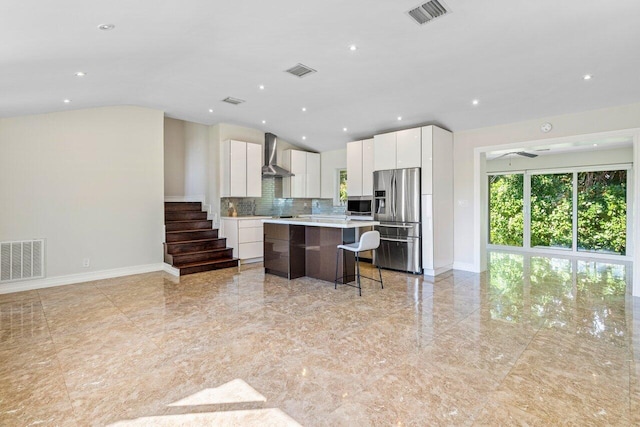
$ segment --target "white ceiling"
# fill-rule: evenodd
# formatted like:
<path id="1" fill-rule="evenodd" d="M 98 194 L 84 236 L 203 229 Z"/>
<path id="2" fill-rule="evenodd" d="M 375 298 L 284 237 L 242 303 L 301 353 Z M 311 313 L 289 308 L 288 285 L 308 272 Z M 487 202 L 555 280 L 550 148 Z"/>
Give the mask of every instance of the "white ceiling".
<path id="1" fill-rule="evenodd" d="M 0 17 L 0 117 L 112 105 L 137 105 L 163 110 L 167 116 L 207 124 L 228 122 L 269 131 L 294 144 L 320 151 L 342 148 L 344 143 L 383 131 L 435 123 L 454 131 L 625 104 L 640 102 L 640 0 L 571 0 L 444 0 L 453 12 L 421 27 L 405 13 L 421 1 L 343 0 L 304 1 L 285 0 L 179 0 L 1 0 Z M 300 62 L 319 71 L 300 79 L 283 71 Z M 220 101 L 229 95 L 248 102 L 235 107 Z M 99 31 L 98 24 L 114 23 L 114 31 Z M 79 70 L 88 73 L 83 79 L 73 76 Z M 587 72 L 595 77 L 588 82 L 581 78 Z M 349 50 L 350 43 L 359 46 L 355 53 Z"/>

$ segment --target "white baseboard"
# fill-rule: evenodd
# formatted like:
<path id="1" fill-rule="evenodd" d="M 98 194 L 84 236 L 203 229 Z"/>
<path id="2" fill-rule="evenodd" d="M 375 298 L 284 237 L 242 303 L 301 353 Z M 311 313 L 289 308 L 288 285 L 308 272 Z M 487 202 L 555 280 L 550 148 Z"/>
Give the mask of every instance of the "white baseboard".
<path id="1" fill-rule="evenodd" d="M 454 262 L 453 265 L 453 269 L 458 270 L 479 273 L 475 267 L 473 263 L 468 263 Z"/>
<path id="2" fill-rule="evenodd" d="M 426 269 L 426 267 L 423 271 L 423 274 L 429 276 L 436 276 L 448 271 L 452 269 L 452 265 L 448 266 L 447 266 L 435 269 Z"/>
<path id="3" fill-rule="evenodd" d="M 166 271 L 163 263 L 157 263 L 155 264 L 150 264 L 98 271 L 93 272 L 54 277 L 42 279 L 13 282 L 7 283 L 0 285 L 0 294 L 10 293 L 72 284 L 112 278 L 145 273 L 159 271 Z"/>
<path id="4" fill-rule="evenodd" d="M 180 270 L 176 268 L 167 263 L 163 263 L 163 271 L 167 272 L 167 273 L 172 275 L 178 277 L 180 276 L 179 271 Z"/>
<path id="5" fill-rule="evenodd" d="M 165 202 L 200 202 L 204 204 L 205 199 L 205 195 L 191 195 L 187 196 L 165 196 L 164 199 Z"/>

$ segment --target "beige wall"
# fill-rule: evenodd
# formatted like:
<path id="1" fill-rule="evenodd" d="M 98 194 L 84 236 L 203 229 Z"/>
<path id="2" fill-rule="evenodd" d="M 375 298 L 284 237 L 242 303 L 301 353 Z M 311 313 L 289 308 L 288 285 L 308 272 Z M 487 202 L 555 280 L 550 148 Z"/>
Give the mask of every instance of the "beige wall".
<path id="1" fill-rule="evenodd" d="M 342 169 L 346 169 L 346 148 L 343 149 L 330 151 L 321 153 L 321 199 L 333 199 L 334 206 L 339 204 L 336 190 L 338 185 L 338 170 Z"/>
<path id="2" fill-rule="evenodd" d="M 208 185 L 208 171 L 209 127 L 201 124 L 169 118 L 165 118 L 164 129 L 165 129 L 164 148 L 165 157 L 164 164 L 164 170 L 165 196 L 171 198 L 177 198 L 181 197 L 192 200 L 206 200 Z"/>
<path id="3" fill-rule="evenodd" d="M 185 147 L 184 126 L 186 122 L 177 119 L 165 118 L 164 123 L 164 195 L 170 197 L 180 197 L 185 196 Z"/>
<path id="4" fill-rule="evenodd" d="M 640 104 L 632 104 L 624 106 L 544 118 L 498 126 L 454 133 L 454 190 L 455 202 L 454 223 L 455 235 L 454 242 L 456 267 L 473 269 L 479 265 L 479 251 L 474 248 L 479 248 L 480 225 L 475 214 L 475 206 L 479 204 L 481 189 L 480 183 L 475 180 L 484 166 L 475 155 L 475 151 L 482 151 L 481 147 L 493 147 L 508 144 L 521 143 L 626 129 L 640 128 Z M 545 122 L 553 123 L 553 130 L 547 134 L 540 132 L 540 125 Z M 633 151 L 637 157 L 637 140 Z M 638 176 L 634 180 L 637 192 Z"/>
<path id="5" fill-rule="evenodd" d="M 160 263 L 163 259 L 163 112 L 135 107 L 107 107 L 13 118 L 0 119 L 0 241 L 46 238 L 46 277 L 52 277 Z M 82 268 L 83 258 L 90 258 L 90 268 Z"/>

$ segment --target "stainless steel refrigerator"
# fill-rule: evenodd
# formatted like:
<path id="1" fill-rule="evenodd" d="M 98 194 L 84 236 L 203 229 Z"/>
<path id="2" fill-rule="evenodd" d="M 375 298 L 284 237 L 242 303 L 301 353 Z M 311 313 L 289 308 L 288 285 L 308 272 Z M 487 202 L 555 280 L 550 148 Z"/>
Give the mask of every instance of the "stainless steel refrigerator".
<path id="1" fill-rule="evenodd" d="M 374 172 L 373 180 L 374 190 L 374 220 L 381 222 L 376 228 L 380 233 L 381 237 L 380 246 L 374 253 L 374 264 L 385 268 L 421 274 L 422 270 L 421 259 L 421 213 L 420 168 L 401 169 L 378 171 Z"/>

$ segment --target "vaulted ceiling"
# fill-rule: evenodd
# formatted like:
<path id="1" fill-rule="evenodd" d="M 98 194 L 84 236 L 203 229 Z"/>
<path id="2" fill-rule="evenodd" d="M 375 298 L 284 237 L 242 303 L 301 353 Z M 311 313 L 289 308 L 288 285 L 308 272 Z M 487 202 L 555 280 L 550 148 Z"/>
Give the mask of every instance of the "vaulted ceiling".
<path id="1" fill-rule="evenodd" d="M 434 123 L 455 131 L 636 102 L 640 102 L 640 2 L 636 0 L 536 0 L 441 0 L 450 12 L 420 26 L 406 12 L 420 5 L 421 1 L 345 0 L 302 1 L 120 0 L 2 0 L 0 12 L 0 117 L 4 117 L 112 105 L 135 105 L 164 110 L 167 116 L 207 124 L 226 122 L 270 131 L 295 144 L 320 151 L 342 148 L 345 142 L 388 130 Z M 284 72 L 300 62 L 318 72 L 299 78 Z M 233 106 L 221 101 L 229 96 L 247 101 Z M 116 27 L 105 32 L 97 27 L 102 24 L 112 24 Z"/>

